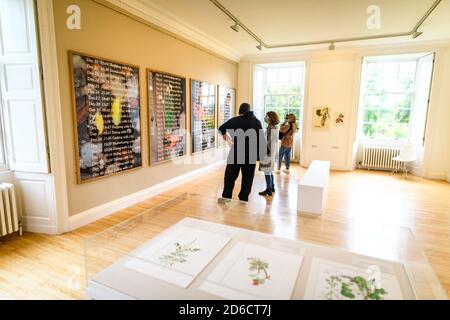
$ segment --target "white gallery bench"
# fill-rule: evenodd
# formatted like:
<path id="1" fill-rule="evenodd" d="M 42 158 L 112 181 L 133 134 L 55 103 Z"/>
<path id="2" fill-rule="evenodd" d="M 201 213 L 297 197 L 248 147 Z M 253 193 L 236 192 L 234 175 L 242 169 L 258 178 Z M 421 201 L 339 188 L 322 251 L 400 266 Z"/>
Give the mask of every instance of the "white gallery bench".
<path id="1" fill-rule="evenodd" d="M 303 176 L 298 186 L 297 209 L 300 213 L 305 213 L 322 214 L 325 194 L 329 179 L 330 163 L 329 161 L 324 161 L 314 160 L 310 165 L 306 172 Z"/>

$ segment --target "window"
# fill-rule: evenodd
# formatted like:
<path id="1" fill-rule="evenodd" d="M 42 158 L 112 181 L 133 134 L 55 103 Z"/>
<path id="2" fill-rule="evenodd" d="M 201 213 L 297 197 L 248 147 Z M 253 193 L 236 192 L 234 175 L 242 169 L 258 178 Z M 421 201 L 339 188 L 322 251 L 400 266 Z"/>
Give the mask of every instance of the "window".
<path id="1" fill-rule="evenodd" d="M 425 126 L 429 92 L 431 81 L 433 54 L 391 56 L 364 58 L 362 83 L 361 88 L 361 106 L 362 114 L 360 118 L 361 135 L 365 138 L 372 139 L 406 141 L 418 140 L 422 144 Z"/>
<path id="2" fill-rule="evenodd" d="M 254 108 L 256 116 L 262 120 L 266 112 L 272 111 L 276 112 L 282 120 L 288 113 L 294 113 L 299 120 L 303 106 L 304 90 L 304 71 L 305 69 L 303 61 L 298 63 L 284 63 L 260 65 L 255 66 L 254 81 Z"/>

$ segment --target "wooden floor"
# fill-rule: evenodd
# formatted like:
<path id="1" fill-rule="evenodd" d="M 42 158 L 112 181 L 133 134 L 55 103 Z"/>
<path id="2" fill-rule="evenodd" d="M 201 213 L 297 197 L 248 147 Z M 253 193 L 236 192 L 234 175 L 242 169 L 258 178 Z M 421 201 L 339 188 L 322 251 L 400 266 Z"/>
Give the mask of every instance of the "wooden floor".
<path id="1" fill-rule="evenodd" d="M 411 177 L 407 180 L 381 172 L 356 171 L 352 172 L 332 172 L 326 202 L 325 213 L 319 217 L 299 217 L 296 213 L 296 196 L 298 179 L 304 174 L 304 168 L 294 167 L 290 175 L 283 174 L 276 176 L 277 194 L 269 200 L 256 194 L 264 188 L 264 176 L 257 175 L 249 205 L 237 210 L 227 210 L 216 202 L 217 195 L 221 192 L 223 173 L 221 169 L 127 209 L 70 233 L 57 236 L 50 236 L 26 233 L 22 238 L 13 237 L 0 244 L 0 299 L 84 299 L 85 271 L 83 244 L 85 239 L 126 219 L 142 213 L 178 195 L 192 194 L 192 200 L 176 214 L 170 213 L 162 214 L 162 222 L 155 225 L 155 234 L 176 221 L 183 214 L 288 237 L 314 241 L 332 245 L 366 249 L 365 244 L 358 240 L 362 234 L 369 235 L 373 240 L 378 241 L 373 234 L 375 226 L 386 228 L 408 227 L 420 244 L 444 288 L 450 297 L 450 184 Z M 390 239 L 379 239 L 380 243 L 390 241 Z"/>

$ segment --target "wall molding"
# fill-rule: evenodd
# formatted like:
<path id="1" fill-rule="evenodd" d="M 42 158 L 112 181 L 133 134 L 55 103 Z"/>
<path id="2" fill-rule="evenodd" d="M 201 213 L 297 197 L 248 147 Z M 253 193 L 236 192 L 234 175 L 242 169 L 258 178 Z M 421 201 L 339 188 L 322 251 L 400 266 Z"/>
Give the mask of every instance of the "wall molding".
<path id="1" fill-rule="evenodd" d="M 195 44 L 209 51 L 213 52 L 234 62 L 239 62 L 242 55 L 237 51 L 198 29 L 182 21 L 173 14 L 154 3 L 148 2 L 145 4 L 135 0 L 93 0 L 98 3 L 125 14 L 137 20 L 156 27 L 162 31 L 191 44 Z"/>
<path id="2" fill-rule="evenodd" d="M 225 164 L 225 160 L 218 162 L 189 172 L 180 176 L 170 179 L 158 184 L 131 194 L 115 200 L 90 209 L 84 211 L 69 217 L 69 221 L 68 226 L 65 231 L 69 232 L 91 223 L 131 206 L 171 189 L 179 185 L 192 180 L 194 178 L 205 175 Z"/>
<path id="3" fill-rule="evenodd" d="M 43 78 L 43 86 L 44 106 L 46 114 L 47 136 L 48 149 L 50 161 L 51 182 L 53 186 L 53 204 L 55 217 L 53 217 L 55 233 L 62 233 L 68 222 L 69 212 L 67 184 L 66 178 L 65 155 L 62 117 L 59 82 L 59 76 L 57 55 L 53 5 L 53 0 L 41 0 L 37 2 L 38 29 L 40 41 L 40 48 Z"/>

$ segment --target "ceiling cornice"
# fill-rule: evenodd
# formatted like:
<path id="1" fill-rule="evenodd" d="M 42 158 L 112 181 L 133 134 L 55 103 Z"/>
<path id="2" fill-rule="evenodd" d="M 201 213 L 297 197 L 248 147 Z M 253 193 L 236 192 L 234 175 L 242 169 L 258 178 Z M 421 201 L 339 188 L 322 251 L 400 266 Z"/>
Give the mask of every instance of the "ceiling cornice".
<path id="1" fill-rule="evenodd" d="M 318 45 L 323 44 L 330 44 L 334 48 L 334 44 L 338 43 L 380 39 L 403 37 L 411 37 L 414 39 L 418 37 L 423 33 L 418 30 L 421 26 L 441 2 L 443 0 L 435 0 L 433 4 L 415 25 L 412 30 L 397 33 L 373 35 L 369 36 L 353 37 L 334 39 L 292 43 L 278 44 L 269 44 L 263 40 L 260 36 L 256 35 L 253 31 L 226 8 L 217 0 L 210 0 L 214 5 L 234 22 L 238 26 L 245 30 L 259 45 L 256 47 L 261 50 L 261 48 L 272 49 Z"/>
<path id="2" fill-rule="evenodd" d="M 144 4 L 137 0 L 92 0 L 98 3 L 125 14 L 140 21 L 155 27 L 161 31 L 168 33 L 173 36 L 208 52 L 213 53 L 234 62 L 239 62 L 242 54 L 232 48 L 217 40 L 198 29 L 181 21 L 168 11 L 153 3 L 148 3 Z"/>

